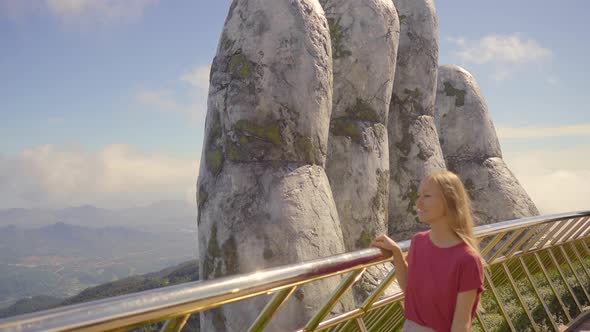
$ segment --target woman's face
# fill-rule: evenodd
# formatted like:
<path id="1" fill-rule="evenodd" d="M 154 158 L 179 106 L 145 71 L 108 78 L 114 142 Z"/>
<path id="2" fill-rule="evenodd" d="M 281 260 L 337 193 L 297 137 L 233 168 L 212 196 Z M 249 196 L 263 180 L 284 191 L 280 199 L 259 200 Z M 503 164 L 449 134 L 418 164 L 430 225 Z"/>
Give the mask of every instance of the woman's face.
<path id="1" fill-rule="evenodd" d="M 418 197 L 416 204 L 419 220 L 424 223 L 431 224 L 442 219 L 446 216 L 446 205 L 442 191 L 439 185 L 432 180 L 428 178 L 421 182 L 418 193 Z"/>

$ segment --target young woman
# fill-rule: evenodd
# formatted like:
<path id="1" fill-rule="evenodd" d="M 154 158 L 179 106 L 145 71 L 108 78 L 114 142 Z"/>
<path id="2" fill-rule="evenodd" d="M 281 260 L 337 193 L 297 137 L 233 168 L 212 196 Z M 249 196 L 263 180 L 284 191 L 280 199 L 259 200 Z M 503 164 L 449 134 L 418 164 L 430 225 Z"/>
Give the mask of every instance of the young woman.
<path id="1" fill-rule="evenodd" d="M 427 331 L 446 332 L 469 331 L 479 300 L 480 293 L 483 289 L 483 269 L 477 243 L 473 235 L 473 221 L 469 198 L 461 181 L 453 172 L 442 172 L 428 176 L 421 182 L 416 203 L 419 220 L 429 225 L 431 230 L 414 234 L 406 259 L 397 243 L 385 235 L 378 236 L 373 242 L 373 246 L 392 252 L 399 284 L 405 295 L 404 306 L 404 315 L 406 320 L 403 331 Z"/>

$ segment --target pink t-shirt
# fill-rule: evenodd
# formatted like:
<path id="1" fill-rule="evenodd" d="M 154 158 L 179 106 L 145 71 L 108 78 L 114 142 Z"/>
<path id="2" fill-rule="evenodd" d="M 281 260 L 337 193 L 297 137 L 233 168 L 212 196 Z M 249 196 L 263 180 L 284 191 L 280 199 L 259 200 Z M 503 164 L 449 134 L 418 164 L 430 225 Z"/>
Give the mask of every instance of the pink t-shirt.
<path id="1" fill-rule="evenodd" d="M 429 231 L 424 231 L 413 236 L 407 258 L 408 262 L 407 280 L 404 303 L 405 311 L 405 318 L 423 326 L 431 328 L 439 332 L 450 332 L 458 293 L 470 290 L 478 289 L 472 312 L 473 320 L 483 286 L 483 269 L 481 261 L 475 253 L 464 242 L 448 248 L 441 248 L 434 245 L 429 236 Z"/>

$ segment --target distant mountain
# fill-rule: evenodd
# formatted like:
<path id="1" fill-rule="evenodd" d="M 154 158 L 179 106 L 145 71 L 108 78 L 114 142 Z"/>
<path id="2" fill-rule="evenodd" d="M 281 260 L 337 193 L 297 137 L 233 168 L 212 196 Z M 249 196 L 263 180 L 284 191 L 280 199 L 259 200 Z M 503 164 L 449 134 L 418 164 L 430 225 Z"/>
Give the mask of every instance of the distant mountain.
<path id="1" fill-rule="evenodd" d="M 0 303 L 0 307 L 9 305 L 18 299 L 43 294 L 60 298 L 69 297 L 89 287 L 106 282 L 118 280 L 135 274 L 144 273 L 196 258 L 196 234 L 172 229 L 161 231 L 153 227 L 146 227 L 149 231 L 140 229 L 140 227 L 126 226 L 89 227 L 60 222 L 36 228 L 24 228 L 19 225 L 0 226 Z M 68 211 L 72 216 L 89 207 Z"/>
<path id="2" fill-rule="evenodd" d="M 20 300 L 11 306 L 0 311 L 0 318 L 44 310 L 61 306 L 74 304 L 111 297 L 172 285 L 198 280 L 198 265 L 196 260 L 191 260 L 172 267 L 166 268 L 160 271 L 126 278 L 116 281 L 89 288 L 74 296 L 63 300 L 52 297 L 42 295 L 31 298 Z M 190 318 L 185 327 L 182 331 L 199 331 L 199 324 L 198 315 Z M 154 324 L 140 329 L 142 331 L 155 331 L 159 330 L 160 324 Z"/>
<path id="3" fill-rule="evenodd" d="M 18 301 L 12 305 L 4 309 L 0 309 L 0 318 L 8 317 L 27 313 L 50 309 L 59 306 L 63 299 L 45 295 L 39 295 L 31 298 L 22 299 Z"/>
<path id="4" fill-rule="evenodd" d="M 196 231 L 196 205 L 183 201 L 160 201 L 146 206 L 116 210 L 104 209 L 89 205 L 59 209 L 24 209 L 20 208 L 0 210 L 0 227 L 12 224 L 25 228 L 35 228 L 60 222 L 73 225 L 92 227 L 121 226 L 143 229 L 154 229 L 160 231 Z"/>

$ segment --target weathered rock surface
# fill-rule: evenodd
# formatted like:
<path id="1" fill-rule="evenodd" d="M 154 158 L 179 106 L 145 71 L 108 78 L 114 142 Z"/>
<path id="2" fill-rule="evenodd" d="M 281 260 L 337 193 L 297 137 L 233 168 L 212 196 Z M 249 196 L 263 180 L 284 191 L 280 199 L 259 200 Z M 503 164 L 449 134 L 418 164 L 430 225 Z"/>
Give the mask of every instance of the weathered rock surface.
<path id="1" fill-rule="evenodd" d="M 386 233 L 387 206 L 389 171 L 388 141 L 386 126 L 393 83 L 399 34 L 398 16 L 391 0 L 321 0 L 329 23 L 332 45 L 334 81 L 332 114 L 329 134 L 326 170 L 335 200 L 341 224 L 345 246 L 348 251 L 367 247 L 376 235 Z"/>
<path id="2" fill-rule="evenodd" d="M 396 240 L 409 239 L 413 233 L 425 226 L 419 223 L 415 206 L 419 183 L 425 175 L 446 169 L 434 122 L 434 109 L 438 60 L 438 38 L 436 14 L 433 0 L 394 0 L 401 21 L 398 55 L 388 123 L 390 168 L 388 233 Z"/>
<path id="3" fill-rule="evenodd" d="M 479 87 L 473 76 L 462 68 L 452 65 L 439 66 L 436 105 L 436 123 L 443 152 L 448 168 L 459 175 L 463 181 L 472 199 L 473 210 L 477 224 L 485 224 L 540 214 L 533 202 L 503 161 L 499 142 L 489 113 Z"/>
<path id="4" fill-rule="evenodd" d="M 377 235 L 387 233 L 387 221 L 389 170 L 388 140 L 386 128 L 394 76 L 399 36 L 399 24 L 397 12 L 391 0 L 322 0 L 322 5 L 329 23 L 332 46 L 334 82 L 333 105 L 329 136 L 326 169 L 338 212 L 346 250 L 350 251 L 368 247 Z M 376 286 L 375 280 L 383 278 L 387 271 L 376 268 L 370 268 L 363 279 L 354 287 L 355 300 L 359 305 Z"/>
<path id="5" fill-rule="evenodd" d="M 337 211 L 323 166 L 326 158 L 332 95 L 332 66 L 328 24 L 317 0 L 251 0 L 232 2 L 212 67 L 202 164 L 198 182 L 200 274 L 204 280 L 338 254 L 345 251 Z M 273 320 L 269 330 L 286 331 L 300 327 L 319 307 L 339 281 L 331 279 L 302 287 Z M 264 299 L 257 299 L 202 313 L 201 328 L 208 331 L 243 331 L 255 318 L 265 304 Z"/>

